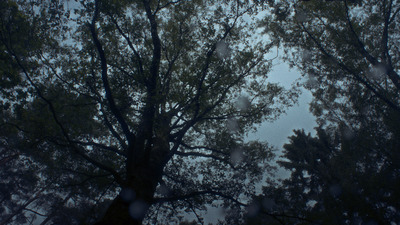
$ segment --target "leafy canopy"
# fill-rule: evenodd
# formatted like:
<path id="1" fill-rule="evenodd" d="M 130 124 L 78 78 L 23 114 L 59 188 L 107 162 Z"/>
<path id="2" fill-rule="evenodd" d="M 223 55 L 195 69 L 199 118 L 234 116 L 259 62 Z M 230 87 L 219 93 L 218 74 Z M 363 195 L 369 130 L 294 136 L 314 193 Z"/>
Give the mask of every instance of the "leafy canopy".
<path id="1" fill-rule="evenodd" d="M 103 220 L 117 224 L 137 224 L 143 220 L 149 223 L 179 222 L 182 210 L 205 210 L 205 203 L 224 203 L 227 210 L 241 199 L 254 193 L 255 185 L 262 177 L 264 172 L 272 169 L 265 161 L 273 158 L 272 149 L 265 143 L 242 141 L 246 134 L 264 120 L 276 118 L 296 97 L 296 92 L 287 92 L 277 85 L 268 83 L 266 75 L 271 65 L 264 55 L 273 46 L 266 40 L 255 40 L 250 38 L 257 28 L 253 20 L 243 16 L 255 11 L 255 6 L 247 1 L 104 1 L 9 1 L 1 1 L 1 99 L 4 106 L 1 110 L 1 163 L 7 165 L 7 170 L 1 171 L 1 183 L 8 192 L 1 192 L 2 206 L 0 213 L 3 223 L 25 223 L 36 218 L 59 224 L 94 223 L 104 215 Z M 25 179 L 25 173 L 32 179 Z"/>

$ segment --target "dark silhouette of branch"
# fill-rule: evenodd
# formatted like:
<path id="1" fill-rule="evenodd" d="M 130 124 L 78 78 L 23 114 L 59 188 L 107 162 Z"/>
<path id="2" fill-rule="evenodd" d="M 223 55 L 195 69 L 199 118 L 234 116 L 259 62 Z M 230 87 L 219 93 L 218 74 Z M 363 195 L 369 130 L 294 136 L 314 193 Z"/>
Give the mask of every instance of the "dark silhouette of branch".
<path id="1" fill-rule="evenodd" d="M 229 163 L 229 159 L 225 159 L 211 154 L 206 154 L 198 152 L 182 152 L 178 151 L 174 154 L 181 156 L 189 157 L 192 156 L 203 157 L 207 158 L 211 158 L 218 161 L 222 162 L 229 165 L 230 167 L 234 169 L 235 168 L 233 164 L 230 161 Z"/>
<path id="2" fill-rule="evenodd" d="M 227 194 L 223 193 L 219 191 L 211 190 L 205 190 L 201 191 L 195 191 L 187 194 L 176 196 L 171 196 L 164 198 L 156 198 L 154 199 L 155 203 L 171 202 L 176 201 L 184 200 L 192 198 L 199 196 L 208 195 L 218 196 L 233 202 L 234 203 L 242 207 L 248 207 L 251 205 L 242 202 Z M 270 216 L 282 224 L 286 224 L 279 218 L 286 218 L 295 219 L 311 223 L 314 223 L 315 221 L 310 220 L 306 218 L 298 216 L 288 215 L 281 213 L 275 213 L 269 212 L 264 209 L 263 209 L 259 212 L 261 213 Z"/>
<path id="3" fill-rule="evenodd" d="M 98 40 L 98 35 L 96 29 L 96 22 L 98 18 L 99 14 L 99 1 L 97 0 L 95 2 L 95 10 L 94 15 L 92 21 L 89 25 L 93 41 L 99 54 L 101 65 L 101 71 L 102 71 L 101 75 L 106 98 L 109 104 L 111 111 L 116 118 L 122 129 L 128 142 L 128 143 L 132 144 L 134 137 L 133 133 L 131 132 L 127 123 L 123 117 L 120 111 L 116 105 L 112 92 L 111 88 L 108 81 L 108 68 L 107 61 L 103 47 L 99 39 Z"/>
<path id="4" fill-rule="evenodd" d="M 86 160 L 101 169 L 105 170 L 109 172 L 114 176 L 117 181 L 122 182 L 122 180 L 118 173 L 113 169 L 109 167 L 104 165 L 88 156 L 83 152 L 74 144 L 67 131 L 63 125 L 58 118 L 55 108 L 52 102 L 44 96 L 42 92 L 32 79 L 28 72 L 28 71 L 22 63 L 19 57 L 15 53 L 12 49 L 12 46 L 9 46 L 4 43 L 8 51 L 14 58 L 20 68 L 30 84 L 32 85 L 41 100 L 42 100 L 46 103 L 49 109 L 55 123 L 60 128 L 61 132 L 65 139 L 69 143 L 68 147 L 69 146 L 73 152 L 79 155 Z"/>
<path id="5" fill-rule="evenodd" d="M 97 149 L 102 149 L 116 153 L 119 155 L 124 156 L 126 156 L 125 152 L 119 150 L 113 147 L 108 146 L 98 143 L 91 141 L 72 141 L 75 143 L 84 146 L 91 146 L 99 148 Z"/>
<path id="6" fill-rule="evenodd" d="M 349 26 L 351 32 L 358 46 L 356 46 L 357 50 L 374 66 L 378 66 L 381 65 L 385 67 L 386 72 L 390 79 L 398 90 L 400 90 L 400 77 L 394 70 L 389 53 L 388 44 L 388 30 L 390 19 L 390 13 L 392 9 L 392 4 L 389 4 L 389 8 L 387 12 L 385 12 L 384 26 L 383 30 L 381 43 L 382 51 L 382 57 L 385 62 L 381 62 L 369 53 L 366 49 L 365 45 L 360 39 L 358 35 L 355 31 L 350 18 L 349 12 L 349 8 L 346 0 L 345 1 L 346 15 L 346 19 Z"/>
<path id="7" fill-rule="evenodd" d="M 161 6 L 160 4 L 160 0 L 158 2 L 158 3 L 157 7 L 153 14 L 155 15 L 156 13 L 165 8 L 171 5 L 177 4 L 183 0 L 170 1 L 167 3 Z"/>
<path id="8" fill-rule="evenodd" d="M 360 74 L 357 72 L 353 70 L 343 63 L 341 62 L 326 50 L 321 44 L 308 30 L 304 25 L 305 24 L 301 24 L 302 28 L 317 46 L 320 51 L 338 65 L 342 69 L 350 74 L 354 76 L 355 79 L 361 83 L 368 89 L 374 93 L 377 97 L 383 101 L 390 107 L 395 110 L 400 112 L 400 107 L 394 103 L 384 95 L 382 94 L 372 86 L 369 82 L 362 78 Z"/>

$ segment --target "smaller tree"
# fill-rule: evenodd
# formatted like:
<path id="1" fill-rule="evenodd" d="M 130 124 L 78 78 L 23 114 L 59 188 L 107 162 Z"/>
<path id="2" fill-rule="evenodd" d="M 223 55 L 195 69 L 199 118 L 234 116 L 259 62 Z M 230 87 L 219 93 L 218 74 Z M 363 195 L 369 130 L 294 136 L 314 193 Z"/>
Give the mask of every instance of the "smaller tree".
<path id="1" fill-rule="evenodd" d="M 274 207 L 270 210 L 284 214 L 295 215 L 299 217 L 288 221 L 298 221 L 306 223 L 337 224 L 353 224 L 357 221 L 372 222 L 379 224 L 389 224 L 393 222 L 398 222 L 400 216 L 396 210 L 400 207 L 398 203 L 400 183 L 395 171 L 398 171 L 397 165 L 387 164 L 386 159 L 383 152 L 393 150 L 390 146 L 378 146 L 371 142 L 370 133 L 361 130 L 349 138 L 348 131 L 342 129 L 331 133 L 318 128 L 316 138 L 306 134 L 302 131 L 295 131 L 295 135 L 290 137 L 290 144 L 286 144 L 283 159 L 279 164 L 291 172 L 291 177 L 282 181 L 282 184 L 265 188 L 263 198 L 273 199 Z"/>
<path id="2" fill-rule="evenodd" d="M 357 224 L 361 222 L 372 222 L 376 224 L 399 223 L 399 181 L 400 118 L 399 71 L 400 67 L 398 41 L 400 4 L 397 0 L 378 1 L 295 1 L 268 1 L 273 10 L 264 23 L 267 27 L 266 31 L 272 35 L 275 42 L 286 48 L 286 60 L 301 70 L 306 79 L 305 86 L 313 93 L 313 100 L 310 105 L 311 112 L 317 117 L 318 126 L 316 138 L 297 130 L 285 147 L 283 159 L 279 164 L 291 172 L 291 177 L 272 187 L 266 187 L 263 198 L 274 199 L 275 207 L 272 211 L 294 216 L 288 223 Z"/>

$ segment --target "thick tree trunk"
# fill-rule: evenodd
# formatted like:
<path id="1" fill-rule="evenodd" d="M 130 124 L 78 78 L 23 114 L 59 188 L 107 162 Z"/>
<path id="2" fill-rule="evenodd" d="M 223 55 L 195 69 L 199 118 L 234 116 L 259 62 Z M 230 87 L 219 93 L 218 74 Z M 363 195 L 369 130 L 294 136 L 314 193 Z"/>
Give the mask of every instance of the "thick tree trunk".
<path id="1" fill-rule="evenodd" d="M 152 199 L 155 191 L 155 185 L 145 185 L 149 182 L 143 181 L 137 181 L 134 188 L 124 188 L 121 192 L 113 201 L 107 210 L 103 217 L 99 222 L 95 223 L 95 225 L 137 225 L 141 224 L 148 210 L 152 203 Z"/>
<path id="2" fill-rule="evenodd" d="M 122 190 L 120 194 L 114 200 L 107 210 L 102 219 L 94 225 L 135 225 L 142 224 L 142 221 L 146 215 L 148 210 L 153 202 L 153 197 L 156 191 L 156 188 L 162 176 L 163 161 L 166 156 L 166 151 L 161 151 L 157 148 L 160 145 L 155 145 L 158 146 L 152 149 L 154 151 L 153 157 L 146 163 L 136 165 L 131 173 L 132 175 L 127 178 L 127 185 Z M 161 140 L 158 144 L 163 143 Z"/>
<path id="3" fill-rule="evenodd" d="M 99 222 L 95 223 L 95 225 L 120 225 L 124 224 L 129 225 L 138 225 L 142 224 L 142 219 L 135 219 L 129 215 L 129 207 L 130 203 L 125 201 L 119 196 L 117 196 L 109 207 L 104 216 Z"/>

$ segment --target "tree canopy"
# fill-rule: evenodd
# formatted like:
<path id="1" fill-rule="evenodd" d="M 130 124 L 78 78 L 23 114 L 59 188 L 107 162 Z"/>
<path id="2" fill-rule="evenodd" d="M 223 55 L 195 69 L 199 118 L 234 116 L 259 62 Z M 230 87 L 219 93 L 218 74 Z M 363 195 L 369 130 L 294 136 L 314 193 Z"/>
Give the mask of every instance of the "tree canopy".
<path id="1" fill-rule="evenodd" d="M 203 214 L 209 207 L 222 208 L 219 223 L 235 224 L 400 224 L 400 74 L 399 48 L 400 18 L 399 0 L 283 1 L 276 0 L 260 1 L 195 0 L 191 1 L 143 0 L 101 0 L 49 1 L 2 0 L 0 4 L 0 191 L 0 224 L 172 224 L 204 224 Z M 302 85 L 314 95 L 309 109 L 317 118 L 316 135 L 297 129 L 283 147 L 283 154 L 277 165 L 290 172 L 290 177 L 277 179 L 275 173 L 274 148 L 263 142 L 245 140 L 246 135 L 264 121 L 275 119 L 297 100 L 298 90 L 287 90 L 267 80 L 272 64 L 266 53 L 275 46 L 284 51 L 283 60 L 300 71 L 304 81 Z M 264 184 L 261 194 L 256 191 Z"/>
<path id="2" fill-rule="evenodd" d="M 284 146 L 284 154 L 279 164 L 291 172 L 291 176 L 275 186 L 269 186 L 264 189 L 264 194 L 256 199 L 272 201 L 274 207 L 264 208 L 270 212 L 278 212 L 282 214 L 293 215 L 292 219 L 284 218 L 280 223 L 316 224 L 399 224 L 399 203 L 400 135 L 400 111 L 399 38 L 399 19 L 400 5 L 398 1 L 346 1 L 268 1 L 272 9 L 263 24 L 275 42 L 286 49 L 286 59 L 303 73 L 306 87 L 313 93 L 313 100 L 310 105 L 310 109 L 316 117 L 319 125 L 315 138 L 301 130 L 289 138 L 290 142 Z M 269 219 L 261 217 L 253 220 L 260 221 Z"/>
<path id="3" fill-rule="evenodd" d="M 253 195 L 256 183 L 273 169 L 267 162 L 273 158 L 273 149 L 263 142 L 244 142 L 243 137 L 259 123 L 276 118 L 285 108 L 293 103 L 297 94 L 266 81 L 271 62 L 265 55 L 273 45 L 266 39 L 251 39 L 251 35 L 257 31 L 254 21 L 248 15 L 256 6 L 246 1 L 148 1 L 31 1 L 7 0 L 1 2 L 0 40 L 1 58 L 1 134 L 0 138 L 1 166 L 1 224 L 38 222 L 58 224 L 129 224 L 179 222 L 183 211 L 192 212 L 202 221 L 197 211 L 205 209 L 205 203 L 225 206 L 227 211 L 232 210 L 240 220 L 245 205 L 239 201 Z"/>

